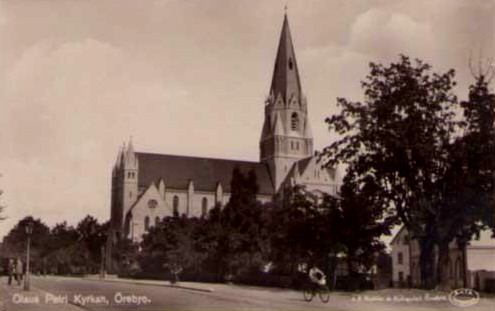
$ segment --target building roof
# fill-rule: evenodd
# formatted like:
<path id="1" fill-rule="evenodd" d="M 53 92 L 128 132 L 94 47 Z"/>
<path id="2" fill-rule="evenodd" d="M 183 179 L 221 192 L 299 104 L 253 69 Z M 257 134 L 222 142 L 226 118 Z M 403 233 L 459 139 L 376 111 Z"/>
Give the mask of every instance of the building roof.
<path id="1" fill-rule="evenodd" d="M 389 243 L 391 245 L 395 243 L 399 237 L 405 234 L 407 235 L 407 230 L 405 226 L 403 224 Z"/>
<path id="2" fill-rule="evenodd" d="M 252 169 L 256 174 L 259 187 L 259 194 L 274 195 L 274 188 L 268 167 L 265 163 L 220 159 L 158 154 L 136 152 L 139 164 L 138 183 L 139 187 L 147 187 L 153 182 L 159 183 L 160 178 L 164 180 L 166 188 L 181 189 L 187 189 L 190 180 L 193 181 L 195 191 L 207 191 L 211 192 L 215 191 L 218 183 L 220 182 L 224 192 L 230 192 L 230 182 L 232 177 L 232 173 L 235 167 L 239 167 L 242 173 L 246 174 Z"/>

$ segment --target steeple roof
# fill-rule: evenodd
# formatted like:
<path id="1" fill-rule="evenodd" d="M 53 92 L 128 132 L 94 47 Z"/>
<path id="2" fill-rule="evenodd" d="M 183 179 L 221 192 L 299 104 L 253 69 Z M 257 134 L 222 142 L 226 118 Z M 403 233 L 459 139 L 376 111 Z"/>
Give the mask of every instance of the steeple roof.
<path id="1" fill-rule="evenodd" d="M 272 94 L 276 97 L 280 93 L 286 103 L 290 98 L 293 95 L 300 99 L 302 92 L 296 59 L 289 27 L 287 14 L 285 14 L 275 63 L 270 92 Z"/>

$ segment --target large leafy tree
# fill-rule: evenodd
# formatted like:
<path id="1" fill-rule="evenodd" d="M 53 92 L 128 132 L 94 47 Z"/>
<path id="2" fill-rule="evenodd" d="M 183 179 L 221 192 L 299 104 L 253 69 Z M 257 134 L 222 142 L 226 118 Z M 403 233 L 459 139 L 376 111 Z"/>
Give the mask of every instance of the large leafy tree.
<path id="1" fill-rule="evenodd" d="M 81 247 L 83 251 L 81 255 L 85 258 L 87 263 L 86 268 L 95 273 L 99 270 L 101 261 L 103 248 L 105 245 L 109 224 L 108 222 L 102 224 L 98 223 L 97 219 L 90 215 L 88 215 L 80 221 L 76 227 L 76 229 L 79 235 L 79 242 L 83 244 Z"/>
<path id="2" fill-rule="evenodd" d="M 167 217 L 162 220 L 158 226 L 151 227 L 148 233 L 143 237 L 143 241 L 141 242 L 142 252 L 140 256 L 140 261 L 145 272 L 171 272 L 175 274 L 179 273 L 184 269 L 189 269 L 195 265 L 198 257 L 194 248 L 193 233 L 196 226 L 197 219 L 189 219 L 185 216 L 179 217 Z"/>
<path id="3" fill-rule="evenodd" d="M 437 268 L 437 282 L 443 287 L 448 287 L 448 275 L 444 271 L 448 266 L 449 243 L 455 239 L 461 248 L 483 229 L 493 226 L 495 162 L 495 131 L 494 127 L 495 119 L 495 95 L 488 89 L 488 78 L 484 75 L 478 75 L 475 80 L 474 84 L 470 86 L 468 100 L 461 102 L 464 114 L 462 125 L 463 134 L 452 144 L 449 150 L 449 166 L 445 176 L 438 183 L 442 190 L 440 197 L 439 208 L 440 220 L 437 227 L 437 240 L 439 248 L 439 258 Z"/>
<path id="4" fill-rule="evenodd" d="M 241 172 L 239 168 L 235 168 L 232 175 L 231 184 L 231 196 L 227 204 L 221 212 L 220 221 L 223 229 L 220 236 L 217 252 L 222 254 L 226 269 L 225 273 L 234 275 L 242 272 L 240 268 L 250 268 L 258 266 L 262 264 L 265 258 L 268 247 L 267 243 L 266 220 L 264 216 L 262 205 L 257 199 L 258 186 L 255 172 L 251 170 L 246 176 Z"/>
<path id="5" fill-rule="evenodd" d="M 276 272 L 284 274 L 293 274 L 300 264 L 309 262 L 313 263 L 323 256 L 320 255 L 326 251 L 324 247 L 329 241 L 324 235 L 326 232 L 324 219 L 318 209 L 316 197 L 307 191 L 301 186 L 298 185 L 284 189 L 284 195 L 277 197 L 269 208 L 270 213 L 269 226 L 271 230 L 270 239 L 270 260 L 275 264 Z"/>
<path id="6" fill-rule="evenodd" d="M 50 229 L 39 219 L 34 219 L 31 215 L 20 220 L 10 231 L 4 238 L 2 245 L 2 255 L 9 257 L 19 257 L 24 261 L 26 255 L 27 243 L 27 235 L 26 228 L 28 225 L 32 226 L 32 231 L 30 247 L 30 256 L 32 264 L 31 269 L 34 271 L 41 269 L 42 258 L 46 257 L 48 250 L 44 247 L 48 244 L 50 237 Z"/>
<path id="7" fill-rule="evenodd" d="M 383 235 L 389 235 L 391 229 L 395 223 L 395 217 L 383 210 L 386 205 L 378 194 L 380 190 L 373 177 L 366 175 L 361 180 L 350 166 L 344 178 L 339 197 L 334 198 L 326 196 L 321 205 L 327 210 L 326 217 L 329 230 L 329 238 L 334 242 L 334 246 L 340 246 L 340 250 L 345 254 L 350 276 L 354 275 L 359 272 L 366 271 L 374 264 L 379 253 L 383 252 L 385 245 L 379 238 Z"/>
<path id="8" fill-rule="evenodd" d="M 63 273 L 62 274 L 71 272 L 74 266 L 77 266 L 81 258 L 80 253 L 73 250 L 78 242 L 79 235 L 75 229 L 64 221 L 64 222 L 56 224 L 50 231 L 50 238 L 46 246 L 46 249 L 48 253 L 47 257 L 43 262 L 43 272 Z"/>
<path id="9" fill-rule="evenodd" d="M 431 73 L 431 66 L 419 60 L 411 61 L 407 56 L 401 56 L 399 61 L 388 66 L 370 63 L 370 73 L 362 83 L 364 94 L 364 102 L 339 98 L 338 103 L 342 108 L 342 112 L 325 120 L 331 128 L 343 137 L 323 150 L 329 164 L 343 162 L 353 166 L 358 176 L 367 175 L 377 186 L 377 194 L 381 199 L 385 209 L 393 209 L 413 238 L 419 240 L 420 252 L 421 279 L 426 287 L 434 286 L 433 253 L 436 237 L 436 226 L 441 216 L 438 210 L 438 201 L 439 195 L 437 183 L 445 174 L 448 167 L 448 151 L 456 130 L 455 111 L 458 107 L 456 96 L 452 93 L 454 70 L 441 74 Z"/>

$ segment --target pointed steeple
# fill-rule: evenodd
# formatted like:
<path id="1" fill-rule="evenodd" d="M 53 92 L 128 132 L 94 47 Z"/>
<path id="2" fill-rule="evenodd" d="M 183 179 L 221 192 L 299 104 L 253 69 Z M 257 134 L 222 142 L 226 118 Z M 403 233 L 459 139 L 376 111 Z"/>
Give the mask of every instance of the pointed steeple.
<path id="1" fill-rule="evenodd" d="M 122 150 L 120 147 L 118 153 L 114 167 L 115 168 L 119 168 L 121 166 L 122 162 Z"/>
<path id="2" fill-rule="evenodd" d="M 133 146 L 132 137 L 131 137 L 126 151 L 122 151 L 125 152 L 124 157 L 126 166 L 128 167 L 131 166 L 135 166 L 137 161 L 136 162 L 136 157 Z"/>
<path id="3" fill-rule="evenodd" d="M 300 101 L 302 92 L 299 74 L 295 54 L 291 36 L 288 21 L 287 14 L 285 14 L 276 58 L 274 68 L 270 92 L 272 94 L 276 97 L 280 94 L 287 106 L 289 100 L 293 95 Z"/>

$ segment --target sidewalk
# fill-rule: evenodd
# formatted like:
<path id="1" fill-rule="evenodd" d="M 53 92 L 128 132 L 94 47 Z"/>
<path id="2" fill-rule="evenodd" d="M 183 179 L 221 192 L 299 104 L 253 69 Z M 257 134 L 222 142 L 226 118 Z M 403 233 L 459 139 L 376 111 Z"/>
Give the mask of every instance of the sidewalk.
<path id="1" fill-rule="evenodd" d="M 71 304 L 62 302 L 57 304 L 48 302 L 46 303 L 47 298 L 50 294 L 33 287 L 28 291 L 23 290 L 23 285 L 19 286 L 17 284 L 7 285 L 7 278 L 0 278 L 0 311 L 48 311 L 46 310 L 55 311 L 80 311 L 83 310 Z"/>
<path id="2" fill-rule="evenodd" d="M 214 284 L 201 283 L 193 282 L 181 282 L 177 285 L 172 284 L 168 281 L 154 280 L 145 280 L 133 279 L 119 278 L 115 276 L 106 276 L 105 278 L 101 278 L 98 276 L 94 276 L 93 275 L 89 276 L 83 277 L 84 280 L 98 281 L 109 282 L 115 282 L 132 284 L 139 285 L 151 285 L 167 287 L 182 289 L 198 291 L 205 292 L 214 292 L 214 287 L 209 285 L 216 285 Z"/>

